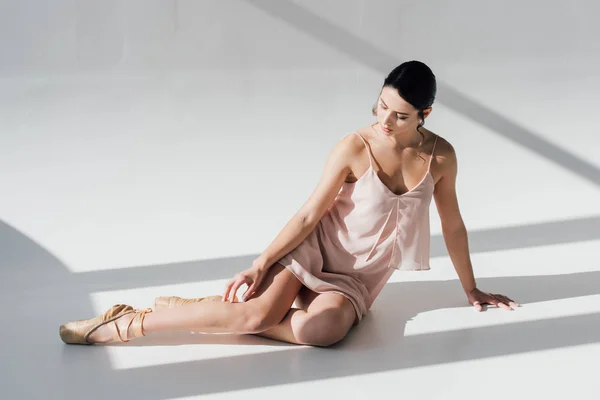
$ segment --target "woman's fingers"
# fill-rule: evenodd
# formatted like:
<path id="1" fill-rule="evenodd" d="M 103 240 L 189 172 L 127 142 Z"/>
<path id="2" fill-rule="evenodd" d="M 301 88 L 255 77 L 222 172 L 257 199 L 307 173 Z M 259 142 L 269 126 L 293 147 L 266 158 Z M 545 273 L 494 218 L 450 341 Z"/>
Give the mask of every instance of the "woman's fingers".
<path id="1" fill-rule="evenodd" d="M 492 304 L 498 306 L 496 307 L 502 308 L 508 310 L 512 310 L 512 308 L 508 306 L 508 305 L 504 303 L 501 295 L 492 295 L 493 300 L 492 303 Z"/>
<path id="2" fill-rule="evenodd" d="M 499 301 L 498 306 L 511 311 L 515 308 L 511 306 L 511 304 L 512 300 L 505 296 L 500 294 L 495 294 L 494 297 Z"/>
<path id="3" fill-rule="evenodd" d="M 519 304 L 515 302 L 511 299 L 506 296 L 502 295 L 499 295 L 499 296 L 504 304 L 508 304 L 511 308 L 515 309 L 515 308 L 519 307 Z"/>
<path id="4" fill-rule="evenodd" d="M 242 274 L 240 275 L 239 275 L 234 283 L 232 288 L 229 294 L 230 300 L 232 302 L 234 302 L 235 298 L 237 292 L 241 286 L 241 285 L 246 284 L 248 288 L 250 288 L 254 286 L 253 284 L 254 280 L 252 278 Z M 244 294 L 243 299 L 247 297 L 248 289 L 247 289 Z"/>
<path id="5" fill-rule="evenodd" d="M 252 295 L 253 295 L 256 288 L 261 278 L 260 273 L 257 277 L 255 271 L 251 267 L 249 270 L 236 274 L 236 276 L 227 283 L 225 289 L 222 299 L 223 303 L 228 301 L 233 303 L 235 300 L 237 292 L 241 286 L 241 285 L 246 284 L 248 287 L 244 293 L 242 299 L 244 301 Z"/>
<path id="6" fill-rule="evenodd" d="M 501 296 L 503 297 L 503 301 L 510 306 L 514 308 L 521 306 L 513 300 L 509 298 L 506 296 Z"/>
<path id="7" fill-rule="evenodd" d="M 254 289 L 255 284 L 253 284 L 249 286 L 242 296 L 242 301 L 244 302 L 251 296 L 252 296 Z"/>
<path id="8" fill-rule="evenodd" d="M 245 301 L 255 294 L 256 288 L 259 286 L 260 280 L 255 280 L 249 285 L 243 296 L 243 301 Z"/>
<path id="9" fill-rule="evenodd" d="M 239 288 L 240 284 L 239 282 L 241 278 L 240 276 L 237 276 L 230 280 L 226 286 L 226 289 L 222 299 L 222 301 L 226 302 L 228 301 L 233 302 L 236 293 L 238 288 Z"/>
<path id="10" fill-rule="evenodd" d="M 230 280 L 226 285 L 224 293 L 222 297 L 222 301 L 225 302 L 228 300 L 230 291 L 231 291 L 231 288 L 234 282 L 234 280 Z"/>
<path id="11" fill-rule="evenodd" d="M 501 294 L 483 293 L 483 295 L 474 297 L 478 300 L 472 302 L 477 311 L 482 311 L 482 304 L 488 304 L 511 311 L 515 309 L 521 305 L 515 302 L 511 299 Z"/>
<path id="12" fill-rule="evenodd" d="M 262 279 L 260 277 L 256 279 L 249 285 L 248 284 L 248 288 L 246 291 L 243 296 L 243 301 L 249 300 L 248 299 L 252 296 L 253 296 Z"/>
<path id="13" fill-rule="evenodd" d="M 242 279 L 238 278 L 234 283 L 231 289 L 229 294 L 228 301 L 232 303 L 234 302 L 234 298 L 239 288 L 244 282 Z"/>

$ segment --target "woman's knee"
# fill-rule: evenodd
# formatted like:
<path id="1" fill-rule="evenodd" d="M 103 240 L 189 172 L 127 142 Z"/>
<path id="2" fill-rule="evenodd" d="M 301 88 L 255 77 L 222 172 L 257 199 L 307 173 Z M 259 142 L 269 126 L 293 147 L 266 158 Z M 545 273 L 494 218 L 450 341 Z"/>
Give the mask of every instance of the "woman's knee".
<path id="1" fill-rule="evenodd" d="M 349 324 L 348 319 L 344 314 L 342 309 L 332 308 L 313 313 L 307 313 L 299 323 L 294 333 L 298 341 L 306 345 L 324 347 L 328 347 L 340 341 L 345 337 L 352 326 L 352 320 Z"/>
<path id="2" fill-rule="evenodd" d="M 281 322 L 287 312 L 281 312 L 273 308 L 265 307 L 249 307 L 248 312 L 245 313 L 244 326 L 245 333 L 251 334 L 255 334 L 266 331 Z"/>
<path id="3" fill-rule="evenodd" d="M 244 329 L 249 333 L 256 334 L 269 329 L 281 322 L 291 307 L 296 297 L 302 286 L 301 282 L 288 270 L 279 264 L 272 266 L 263 280 L 258 290 L 245 302 L 239 305 L 244 307 Z"/>

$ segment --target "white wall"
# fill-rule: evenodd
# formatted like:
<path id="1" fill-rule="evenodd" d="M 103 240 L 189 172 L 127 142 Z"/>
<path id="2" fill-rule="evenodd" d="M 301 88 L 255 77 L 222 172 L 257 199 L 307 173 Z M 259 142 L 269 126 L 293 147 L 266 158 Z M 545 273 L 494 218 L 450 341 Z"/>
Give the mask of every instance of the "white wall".
<path id="1" fill-rule="evenodd" d="M 303 203 L 319 179 L 328 152 L 343 135 L 373 121 L 370 110 L 387 72 L 403 61 L 414 59 L 426 62 L 438 77 L 439 95 L 426 125 L 455 145 L 459 158 L 458 195 L 463 217 L 474 239 L 479 231 L 531 225 L 600 215 L 600 169 L 597 100 L 600 78 L 599 28 L 593 24 L 600 7 L 596 1 L 549 2 L 539 1 L 480 2 L 410 1 L 61 1 L 0 1 L 0 219 L 55 255 L 71 272 L 109 269 L 238 256 L 257 257 Z M 443 256 L 438 217 L 432 202 L 432 231 L 437 237 L 432 256 Z"/>

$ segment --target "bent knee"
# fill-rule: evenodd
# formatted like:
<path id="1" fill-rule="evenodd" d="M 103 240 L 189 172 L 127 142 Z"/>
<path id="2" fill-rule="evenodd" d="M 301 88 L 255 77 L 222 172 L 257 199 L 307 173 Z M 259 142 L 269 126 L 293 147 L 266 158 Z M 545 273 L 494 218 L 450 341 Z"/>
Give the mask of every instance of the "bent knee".
<path id="1" fill-rule="evenodd" d="M 247 334 L 257 334 L 265 331 L 277 325 L 286 316 L 279 313 L 273 312 L 273 310 L 267 310 L 256 307 L 249 307 L 245 315 L 243 323 L 242 331 Z"/>
<path id="2" fill-rule="evenodd" d="M 330 346 L 342 340 L 347 334 L 351 327 L 346 318 L 340 310 L 335 309 L 321 311 L 315 315 L 307 314 L 304 320 L 300 322 L 298 327 L 295 331 L 296 338 L 300 343 L 311 346 L 326 347 Z"/>

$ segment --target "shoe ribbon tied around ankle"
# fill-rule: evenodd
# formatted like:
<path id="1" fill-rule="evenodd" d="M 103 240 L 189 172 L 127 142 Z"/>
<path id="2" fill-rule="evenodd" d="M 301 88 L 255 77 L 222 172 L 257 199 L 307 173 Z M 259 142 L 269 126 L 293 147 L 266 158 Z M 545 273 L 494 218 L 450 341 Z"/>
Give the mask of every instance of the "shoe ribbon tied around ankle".
<path id="1" fill-rule="evenodd" d="M 118 325 L 117 320 L 113 321 L 116 329 L 116 336 L 112 339 L 117 340 L 124 342 L 129 342 L 131 338 L 141 337 L 145 335 L 143 331 L 143 321 L 146 314 L 152 312 L 152 308 L 148 308 L 143 310 L 138 309 L 134 309 L 135 314 L 133 318 L 131 318 L 127 325 L 125 329 L 125 339 L 122 335 Z M 129 337 L 129 332 L 130 328 L 132 331 L 132 335 L 133 336 Z"/>

